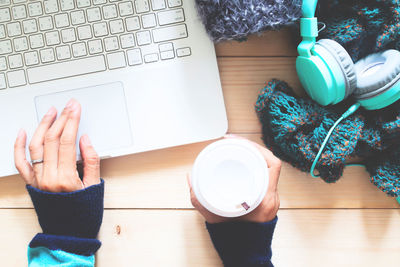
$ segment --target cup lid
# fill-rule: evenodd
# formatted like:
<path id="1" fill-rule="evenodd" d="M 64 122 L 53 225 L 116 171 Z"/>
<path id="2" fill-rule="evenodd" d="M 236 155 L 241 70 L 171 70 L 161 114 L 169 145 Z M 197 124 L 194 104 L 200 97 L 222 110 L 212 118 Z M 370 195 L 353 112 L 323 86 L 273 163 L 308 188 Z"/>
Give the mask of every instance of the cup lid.
<path id="1" fill-rule="evenodd" d="M 235 139 L 231 138 L 221 140 L 213 143 L 206 147 L 198 156 L 194 164 L 192 172 L 192 187 L 197 198 L 204 207 L 215 214 L 226 217 L 237 217 L 249 213 L 259 205 L 265 196 L 269 184 L 268 167 L 266 161 L 259 150 L 247 140 Z"/>

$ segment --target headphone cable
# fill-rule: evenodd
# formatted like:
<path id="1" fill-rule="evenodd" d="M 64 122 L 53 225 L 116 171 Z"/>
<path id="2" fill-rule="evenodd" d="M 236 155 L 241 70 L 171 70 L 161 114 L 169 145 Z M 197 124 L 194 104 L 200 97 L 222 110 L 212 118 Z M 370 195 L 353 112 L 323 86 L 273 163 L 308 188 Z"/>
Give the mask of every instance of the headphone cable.
<path id="1" fill-rule="evenodd" d="M 323 142 L 319 151 L 311 167 L 310 172 L 310 173 L 313 178 L 317 178 L 321 176 L 319 175 L 320 174 L 316 175 L 314 173 L 316 165 L 321 157 L 322 153 L 326 146 L 333 132 L 338 125 L 345 119 L 356 112 L 360 107 L 361 105 L 360 103 L 356 103 L 349 108 L 334 124 L 329 131 Z"/>

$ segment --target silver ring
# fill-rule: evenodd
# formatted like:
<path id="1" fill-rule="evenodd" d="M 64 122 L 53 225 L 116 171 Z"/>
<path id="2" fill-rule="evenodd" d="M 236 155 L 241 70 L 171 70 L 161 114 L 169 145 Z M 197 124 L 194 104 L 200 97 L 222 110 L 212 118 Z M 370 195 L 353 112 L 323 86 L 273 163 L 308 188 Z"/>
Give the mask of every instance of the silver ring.
<path id="1" fill-rule="evenodd" d="M 38 159 L 36 160 L 31 160 L 31 163 L 32 165 L 42 163 L 45 161 L 42 159 Z"/>

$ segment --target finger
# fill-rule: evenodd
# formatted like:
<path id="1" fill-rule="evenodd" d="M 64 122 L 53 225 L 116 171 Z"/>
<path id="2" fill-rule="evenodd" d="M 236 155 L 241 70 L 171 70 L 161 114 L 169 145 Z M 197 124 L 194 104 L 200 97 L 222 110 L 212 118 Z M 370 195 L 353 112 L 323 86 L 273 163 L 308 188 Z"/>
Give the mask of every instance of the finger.
<path id="1" fill-rule="evenodd" d="M 191 181 L 191 177 L 189 173 L 187 173 L 186 177 L 189 188 L 190 193 L 190 197 L 192 205 L 197 208 L 197 199 L 195 195 L 193 190 Z"/>
<path id="2" fill-rule="evenodd" d="M 269 170 L 270 178 L 270 182 L 276 187 L 278 183 L 280 175 L 282 163 L 280 159 L 275 156 L 271 151 L 264 147 L 256 143 L 254 143 L 262 154 L 267 163 Z"/>
<path id="3" fill-rule="evenodd" d="M 58 155 L 58 171 L 62 173 L 68 173 L 75 172 L 77 167 L 76 166 L 76 142 L 77 134 L 79 126 L 81 113 L 81 108 L 79 103 L 76 103 L 73 110 L 69 114 L 68 119 L 66 123 L 60 138 L 59 148 Z"/>
<path id="4" fill-rule="evenodd" d="M 32 160 L 36 160 L 43 159 L 44 155 L 44 151 L 43 150 L 45 135 L 48 130 L 54 122 L 57 114 L 57 110 L 52 106 L 44 116 L 38 126 L 32 138 L 29 146 L 30 156 Z M 33 165 L 33 170 L 37 178 L 42 177 L 43 168 L 43 164 L 39 163 Z"/>
<path id="5" fill-rule="evenodd" d="M 241 136 L 234 134 L 227 134 L 222 138 L 227 139 L 240 139 L 244 140 L 243 139 L 248 141 L 250 142 L 249 140 Z"/>
<path id="6" fill-rule="evenodd" d="M 44 146 L 44 151 L 43 155 L 44 161 L 43 172 L 44 176 L 49 177 L 56 177 L 57 172 L 59 143 L 60 137 L 67 121 L 70 112 L 74 105 L 74 101 L 70 100 L 64 109 L 59 117 L 48 130 L 45 135 Z"/>
<path id="7" fill-rule="evenodd" d="M 25 153 L 26 145 L 26 141 L 27 137 L 25 131 L 21 129 L 18 134 L 17 138 L 14 145 L 14 159 L 15 165 L 17 169 L 26 183 L 27 184 L 33 184 L 34 177 L 34 173 L 32 167 L 26 158 L 26 151 Z"/>
<path id="8" fill-rule="evenodd" d="M 86 187 L 100 183 L 100 161 L 98 155 L 93 147 L 89 138 L 87 135 L 83 135 L 80 139 L 79 146 L 80 144 L 80 150 L 83 162 L 83 182 Z"/>

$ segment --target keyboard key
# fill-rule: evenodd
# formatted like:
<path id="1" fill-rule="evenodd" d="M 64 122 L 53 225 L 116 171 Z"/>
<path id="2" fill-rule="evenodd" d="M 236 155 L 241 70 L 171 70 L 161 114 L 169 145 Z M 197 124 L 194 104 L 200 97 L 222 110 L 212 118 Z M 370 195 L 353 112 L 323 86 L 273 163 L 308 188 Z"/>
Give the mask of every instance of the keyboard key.
<path id="1" fill-rule="evenodd" d="M 154 53 L 153 54 L 149 54 L 144 56 L 144 59 L 145 63 L 151 63 L 155 62 L 159 60 L 158 54 Z"/>
<path id="2" fill-rule="evenodd" d="M 6 22 L 11 20 L 11 17 L 10 12 L 8 8 L 4 8 L 0 9 L 0 23 Z"/>
<path id="3" fill-rule="evenodd" d="M 0 89 L 5 89 L 7 86 L 6 82 L 5 75 L 4 73 L 0 73 Z"/>
<path id="4" fill-rule="evenodd" d="M 16 20 L 27 18 L 27 14 L 26 10 L 25 5 L 19 5 L 17 6 L 13 6 L 12 9 L 13 18 Z"/>
<path id="5" fill-rule="evenodd" d="M 7 28 L 8 36 L 11 37 L 17 36 L 22 34 L 22 31 L 21 26 L 19 22 L 13 22 L 15 23 L 11 23 L 7 24 Z"/>
<path id="6" fill-rule="evenodd" d="M 29 38 L 30 44 L 32 49 L 44 47 L 44 40 L 42 34 L 35 34 L 37 35 L 33 35 L 29 36 Z"/>
<path id="7" fill-rule="evenodd" d="M 152 0 L 152 9 L 156 11 L 157 10 L 165 9 L 166 7 L 165 0 Z"/>
<path id="8" fill-rule="evenodd" d="M 138 45 L 146 45 L 151 43 L 151 39 L 150 32 L 148 31 L 143 31 L 141 32 L 137 32 L 136 34 Z"/>
<path id="9" fill-rule="evenodd" d="M 6 6 L 11 4 L 11 1 L 9 0 L 0 0 L 0 6 Z"/>
<path id="10" fill-rule="evenodd" d="M 79 40 L 85 40 L 90 39 L 92 38 L 92 34 L 91 27 L 89 25 L 85 25 L 77 28 L 78 36 Z"/>
<path id="11" fill-rule="evenodd" d="M 174 50 L 173 45 L 172 43 L 163 43 L 165 44 L 160 44 L 159 47 L 160 52 L 168 51 L 173 50 Z"/>
<path id="12" fill-rule="evenodd" d="M 29 19 L 31 20 L 26 20 L 22 22 L 23 29 L 25 34 L 28 34 L 37 32 L 38 30 L 37 26 L 36 21 L 35 19 Z"/>
<path id="13" fill-rule="evenodd" d="M 96 37 L 100 37 L 108 35 L 108 28 L 106 22 L 103 22 L 99 23 L 93 24 L 94 36 Z"/>
<path id="14" fill-rule="evenodd" d="M 3 71 L 7 69 L 7 67 L 6 58 L 4 57 L 0 57 L 0 71 Z"/>
<path id="15" fill-rule="evenodd" d="M 74 28 L 69 28 L 61 31 L 62 40 L 64 43 L 68 43 L 76 41 L 76 36 Z"/>
<path id="16" fill-rule="evenodd" d="M 122 19 L 117 19 L 119 20 L 114 20 L 109 22 L 109 25 L 111 34 L 116 34 L 124 32 L 124 27 Z"/>
<path id="17" fill-rule="evenodd" d="M 18 37 L 20 38 L 16 38 L 13 40 L 14 44 L 14 48 L 16 52 L 25 51 L 29 49 L 28 41 L 26 37 Z"/>
<path id="18" fill-rule="evenodd" d="M 60 0 L 60 6 L 62 11 L 64 11 L 73 10 L 74 8 L 74 0 Z"/>
<path id="19" fill-rule="evenodd" d="M 26 85 L 25 71 L 23 70 L 18 70 L 16 71 L 12 71 L 7 73 L 7 76 L 9 87 L 16 87 Z"/>
<path id="20" fill-rule="evenodd" d="M 185 38 L 188 36 L 186 26 L 187 25 L 181 24 L 180 25 L 172 26 L 167 27 L 153 30 L 153 38 L 155 43 L 166 41 L 168 41 L 176 39 Z"/>
<path id="21" fill-rule="evenodd" d="M 81 42 L 82 43 L 76 43 L 72 44 L 72 49 L 74 58 L 75 57 L 79 57 L 86 56 L 87 54 L 86 46 L 85 43 Z"/>
<path id="22" fill-rule="evenodd" d="M 82 10 L 78 10 L 80 11 L 75 11 L 70 13 L 71 19 L 72 26 L 73 25 L 78 25 L 82 24 L 86 22 L 85 15 L 84 11 Z"/>
<path id="23" fill-rule="evenodd" d="M 31 51 L 33 52 L 28 52 L 24 54 L 25 62 L 26 65 L 29 66 L 35 65 L 39 64 L 39 59 L 37 51 Z"/>
<path id="24" fill-rule="evenodd" d="M 121 46 L 123 49 L 130 48 L 135 46 L 134 36 L 135 35 L 131 34 L 120 35 Z"/>
<path id="25" fill-rule="evenodd" d="M 71 53 L 70 49 L 68 45 L 63 45 L 65 46 L 60 46 L 56 48 L 56 55 L 58 60 L 70 59 L 71 57 Z"/>
<path id="26" fill-rule="evenodd" d="M 183 22 L 185 19 L 183 9 L 173 9 L 175 10 L 171 10 L 158 13 L 158 17 L 159 25 L 161 26 L 176 23 Z"/>
<path id="27" fill-rule="evenodd" d="M 135 4 L 136 12 L 139 13 L 143 13 L 148 12 L 150 11 L 149 2 L 146 0 L 135 0 Z"/>
<path id="28" fill-rule="evenodd" d="M 147 14 L 142 16 L 142 20 L 143 28 L 151 28 L 156 26 L 156 19 L 154 14 Z"/>
<path id="29" fill-rule="evenodd" d="M 47 17 L 40 17 L 39 20 L 39 27 L 41 31 L 43 31 L 50 30 L 54 28 L 52 18 L 49 16 L 45 16 Z"/>
<path id="30" fill-rule="evenodd" d="M 37 83 L 46 81 L 59 79 L 102 71 L 106 71 L 106 67 L 103 55 L 69 61 L 58 63 L 41 66 L 36 67 L 27 69 L 27 73 L 28 79 L 30 83 Z"/>
<path id="31" fill-rule="evenodd" d="M 109 19 L 116 18 L 118 16 L 117 9 L 115 5 L 105 5 L 107 6 L 103 6 L 103 13 L 104 19 Z"/>
<path id="32" fill-rule="evenodd" d="M 12 49 L 11 40 L 2 40 L 4 41 L 0 41 L 0 55 L 3 55 L 8 54 L 12 52 Z"/>
<path id="33" fill-rule="evenodd" d="M 93 0 L 93 4 L 96 5 L 101 5 L 106 3 L 106 0 Z"/>
<path id="34" fill-rule="evenodd" d="M 101 53 L 103 52 L 102 41 L 99 39 L 95 40 L 92 40 L 88 42 L 89 54 L 96 54 Z"/>
<path id="35" fill-rule="evenodd" d="M 43 14 L 42 7 L 42 3 L 40 2 L 36 2 L 28 4 L 28 12 L 30 17 L 32 17 L 39 16 Z"/>
<path id="36" fill-rule="evenodd" d="M 44 8 L 46 13 L 49 14 L 55 13 L 59 11 L 58 7 L 57 0 L 45 0 L 44 3 Z"/>
<path id="37" fill-rule="evenodd" d="M 13 0 L 14 5 L 15 4 L 24 3 L 28 0 Z"/>
<path id="38" fill-rule="evenodd" d="M 78 8 L 82 8 L 89 7 L 90 5 L 90 0 L 76 0 L 77 2 L 77 6 Z"/>
<path id="39" fill-rule="evenodd" d="M 167 0 L 168 2 L 168 6 L 172 8 L 173 7 L 182 6 L 182 0 Z"/>
<path id="40" fill-rule="evenodd" d="M 42 62 L 45 63 L 51 62 L 55 61 L 55 56 L 54 52 L 52 48 L 48 48 L 40 50 L 40 57 Z"/>
<path id="41" fill-rule="evenodd" d="M 183 57 L 191 55 L 191 49 L 188 47 L 184 48 L 181 48 L 176 50 L 177 56 L 179 57 Z"/>
<path id="42" fill-rule="evenodd" d="M 176 56 L 175 55 L 173 50 L 168 50 L 170 51 L 164 51 L 160 53 L 160 56 L 162 60 L 165 60 L 172 59 Z"/>
<path id="43" fill-rule="evenodd" d="M 123 3 L 119 3 L 118 5 L 121 17 L 122 16 L 128 16 L 133 14 L 134 12 L 133 7 L 131 2 L 121 2 Z"/>
<path id="44" fill-rule="evenodd" d="M 105 49 L 107 52 L 112 51 L 119 49 L 118 37 L 109 37 L 104 39 L 104 45 Z"/>
<path id="45" fill-rule="evenodd" d="M 125 22 L 126 24 L 127 31 L 135 31 L 140 29 L 141 28 L 140 25 L 139 19 L 136 15 L 135 17 L 126 18 Z"/>
<path id="46" fill-rule="evenodd" d="M 88 22 L 93 22 L 102 20 L 101 19 L 101 13 L 99 8 L 97 7 L 93 8 L 87 9 L 87 18 Z"/>
<path id="47" fill-rule="evenodd" d="M 22 56 L 19 54 L 15 54 L 17 55 L 10 55 L 8 58 L 9 65 L 10 69 L 14 69 L 19 68 L 23 66 Z"/>
<path id="48" fill-rule="evenodd" d="M 107 54 L 107 60 L 109 69 L 115 69 L 119 68 L 126 67 L 125 55 L 124 52 L 117 52 L 115 53 Z"/>
<path id="49" fill-rule="evenodd" d="M 52 31 L 50 32 L 46 32 L 45 34 L 46 44 L 49 46 L 56 45 L 60 44 L 60 39 L 58 31 Z"/>
<path id="50" fill-rule="evenodd" d="M 142 60 L 141 50 L 139 49 L 132 49 L 127 51 L 128 63 L 130 66 L 142 64 L 143 63 Z"/>
<path id="51" fill-rule="evenodd" d="M 54 16 L 54 19 L 56 27 L 59 28 L 68 27 L 70 24 L 69 20 L 68 15 L 67 13 L 61 13 L 63 14 L 58 14 Z"/>
<path id="52" fill-rule="evenodd" d="M 6 36 L 5 29 L 4 25 L 0 25 L 0 39 L 7 37 Z"/>

